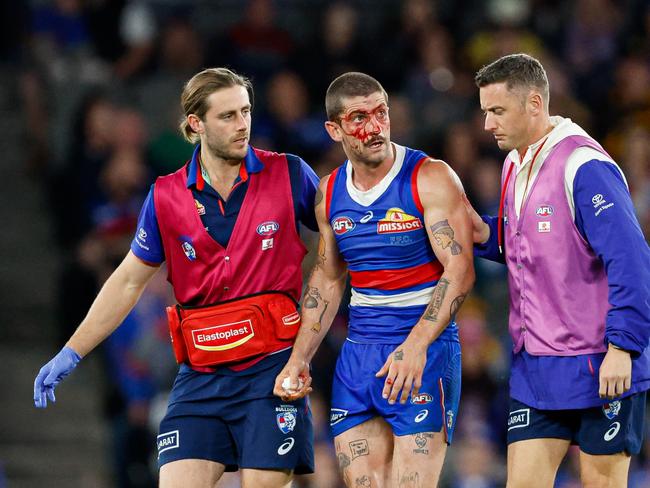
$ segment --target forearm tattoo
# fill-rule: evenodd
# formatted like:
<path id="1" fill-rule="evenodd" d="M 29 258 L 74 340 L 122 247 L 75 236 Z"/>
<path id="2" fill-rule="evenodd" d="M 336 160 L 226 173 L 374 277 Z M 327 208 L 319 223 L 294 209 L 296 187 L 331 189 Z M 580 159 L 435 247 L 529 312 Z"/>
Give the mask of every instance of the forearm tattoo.
<path id="1" fill-rule="evenodd" d="M 431 231 L 436 243 L 444 249 L 450 248 L 452 255 L 457 255 L 461 253 L 462 247 L 458 242 L 454 240 L 455 233 L 452 227 L 449 224 L 447 219 L 438 222 L 431 226 Z"/>
<path id="2" fill-rule="evenodd" d="M 462 305 L 467 295 L 468 294 L 462 294 L 458 296 L 452 301 L 450 308 L 450 314 L 451 320 L 454 320 L 456 315 L 458 311 Z"/>
<path id="3" fill-rule="evenodd" d="M 311 328 L 312 332 L 319 333 L 321 330 L 322 325 L 321 327 L 323 317 L 328 307 L 329 303 L 329 301 L 323 300 L 324 304 L 324 306 L 323 310 L 320 315 L 318 322 L 314 323 Z"/>
<path id="4" fill-rule="evenodd" d="M 320 294 L 318 289 L 314 287 L 309 287 L 306 292 L 305 297 L 303 301 L 303 306 L 308 309 L 318 308 L 318 300 L 323 300 Z"/>
<path id="5" fill-rule="evenodd" d="M 432 300 L 424 314 L 423 317 L 426 320 L 434 322 L 437 321 L 438 315 L 446 294 L 448 286 L 451 284 L 446 278 L 441 278 L 435 288 L 433 292 Z"/>
<path id="6" fill-rule="evenodd" d="M 320 332 L 321 328 L 322 319 L 329 305 L 329 301 L 323 299 L 319 292 L 318 288 L 314 287 L 309 287 L 307 290 L 303 301 L 303 305 L 305 309 L 316 309 L 319 305 L 319 301 L 324 302 L 324 307 L 319 317 L 319 321 L 312 325 L 311 330 L 316 333 Z"/>

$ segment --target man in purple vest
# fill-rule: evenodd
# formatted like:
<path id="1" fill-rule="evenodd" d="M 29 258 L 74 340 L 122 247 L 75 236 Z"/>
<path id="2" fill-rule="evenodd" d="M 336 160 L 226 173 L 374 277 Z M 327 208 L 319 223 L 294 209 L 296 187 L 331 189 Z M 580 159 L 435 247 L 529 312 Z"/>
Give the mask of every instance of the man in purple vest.
<path id="1" fill-rule="evenodd" d="M 118 327 L 163 261 L 179 304 L 167 309 L 173 346 L 180 369 L 171 393 L 167 413 L 161 424 L 157 443 L 161 487 L 214 487 L 224 472 L 242 468 L 243 487 L 289 487 L 294 473 L 313 472 L 311 412 L 305 398 L 290 404 L 273 395 L 274 380 L 287 361 L 300 323 L 296 307 L 302 288 L 301 263 L 306 251 L 298 233 L 298 221 L 317 229 L 313 205 L 319 178 L 298 156 L 261 151 L 250 146 L 252 86 L 248 80 L 224 67 L 201 71 L 186 83 L 180 100 L 185 118 L 180 127 L 185 139 L 198 145 L 191 160 L 175 173 L 157 179 L 144 204 L 131 250 L 103 287 L 83 322 L 61 351 L 41 369 L 34 383 L 34 404 L 42 409 L 55 400 L 54 390 L 58 383 L 73 370 L 77 363 Z"/>
<path id="2" fill-rule="evenodd" d="M 508 151 L 502 174 L 502 196 L 498 217 L 480 216 L 471 208 L 476 255 L 507 264 L 510 297 L 509 330 L 514 344 L 510 385 L 511 404 L 508 425 L 508 487 L 552 487 L 559 466 L 571 443 L 580 446 L 580 465 L 583 487 L 626 486 L 631 455 L 639 453 L 643 437 L 646 391 L 650 386 L 650 353 L 647 348 L 650 334 L 650 251 L 637 221 L 624 175 L 606 151 L 582 129 L 566 117 L 549 116 L 549 84 L 543 67 L 536 59 L 524 54 L 507 55 L 480 69 L 475 78 L 485 119 L 485 130 L 492 133 L 500 149 Z"/>

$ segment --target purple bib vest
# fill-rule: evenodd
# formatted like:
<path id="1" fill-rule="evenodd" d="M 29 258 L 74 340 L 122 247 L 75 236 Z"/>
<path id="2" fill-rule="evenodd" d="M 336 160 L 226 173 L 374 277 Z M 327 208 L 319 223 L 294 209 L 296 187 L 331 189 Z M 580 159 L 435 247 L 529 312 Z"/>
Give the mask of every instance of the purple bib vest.
<path id="1" fill-rule="evenodd" d="M 514 353 L 524 348 L 529 354 L 549 356 L 572 356 L 606 351 L 604 340 L 606 316 L 609 308 L 607 278 L 603 264 L 577 229 L 567 199 L 564 182 L 567 159 L 576 148 L 588 146 L 609 157 L 602 147 L 592 139 L 580 136 L 570 136 L 557 143 L 546 158 L 522 206 L 518 218 L 515 209 L 515 178 L 511 178 L 506 189 L 505 212 L 505 248 L 510 297 L 509 302 L 509 329 L 514 345 Z M 506 158 L 502 175 L 502 185 L 511 162 L 510 158 Z"/>
<path id="2" fill-rule="evenodd" d="M 284 155 L 255 149 L 255 155 L 265 166 L 260 172 L 249 174 L 249 186 L 226 249 L 217 243 L 205 229 L 198 213 L 191 190 L 187 188 L 186 166 L 171 175 L 158 178 L 154 188 L 154 203 L 168 269 L 168 279 L 172 285 L 177 301 L 184 305 L 203 305 L 264 291 L 285 291 L 299 301 L 302 287 L 301 265 L 306 249 L 297 232 L 287 161 Z"/>

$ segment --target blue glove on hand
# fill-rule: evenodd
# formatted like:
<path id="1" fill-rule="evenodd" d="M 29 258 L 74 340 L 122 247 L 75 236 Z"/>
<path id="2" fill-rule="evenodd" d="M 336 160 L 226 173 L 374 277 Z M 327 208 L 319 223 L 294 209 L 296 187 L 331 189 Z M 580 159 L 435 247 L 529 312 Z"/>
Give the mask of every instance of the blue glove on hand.
<path id="1" fill-rule="evenodd" d="M 60 381 L 71 373 L 81 358 L 72 348 L 65 346 L 57 355 L 41 368 L 34 382 L 34 403 L 37 408 L 45 408 L 47 405 L 47 399 L 54 403 L 55 399 L 54 390 Z"/>

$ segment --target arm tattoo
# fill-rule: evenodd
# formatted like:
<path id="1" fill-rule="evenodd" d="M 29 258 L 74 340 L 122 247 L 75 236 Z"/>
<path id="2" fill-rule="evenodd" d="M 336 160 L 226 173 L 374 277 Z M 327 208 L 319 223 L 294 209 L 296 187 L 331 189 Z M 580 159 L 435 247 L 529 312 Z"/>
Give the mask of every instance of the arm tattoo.
<path id="1" fill-rule="evenodd" d="M 319 333 L 321 329 L 322 319 L 328 307 L 329 303 L 329 301 L 323 300 L 323 301 L 325 305 L 323 310 L 320 315 L 319 320 L 319 321 L 313 324 L 311 328 L 311 330 L 315 333 Z"/>
<path id="2" fill-rule="evenodd" d="M 317 188 L 317 191 L 315 197 L 314 205 L 315 207 L 319 205 L 322 201 L 324 196 L 319 186 L 319 188 Z"/>
<path id="3" fill-rule="evenodd" d="M 454 320 L 456 315 L 458 311 L 462 305 L 467 295 L 468 294 L 462 294 L 458 296 L 452 301 L 450 308 L 450 312 L 451 320 Z"/>
<path id="4" fill-rule="evenodd" d="M 433 292 L 432 300 L 424 314 L 423 319 L 434 322 L 437 320 L 439 312 L 443 302 L 447 289 L 450 283 L 447 279 L 441 278 L 435 288 Z"/>
<path id="5" fill-rule="evenodd" d="M 394 355 L 394 359 L 399 361 L 403 359 L 403 351 L 401 350 L 397 350 L 399 351 L 395 351 Z"/>
<path id="6" fill-rule="evenodd" d="M 308 309 L 318 308 L 318 299 L 323 300 L 317 288 L 313 287 L 309 287 L 306 292 L 305 297 L 303 301 L 303 306 Z"/>
<path id="7" fill-rule="evenodd" d="M 444 249 L 450 248 L 452 255 L 456 255 L 460 254 L 462 250 L 462 246 L 457 242 L 454 239 L 455 234 L 453 229 L 449 224 L 447 219 L 438 222 L 431 226 L 431 231 L 436 243 Z"/>
<path id="8" fill-rule="evenodd" d="M 320 300 L 325 304 L 324 308 L 319 317 L 319 321 L 312 325 L 311 330 L 316 333 L 320 332 L 322 319 L 326 310 L 328 309 L 329 301 L 324 300 L 320 294 L 318 288 L 314 287 L 308 287 L 303 301 L 303 305 L 305 309 L 314 309 L 318 307 Z"/>

